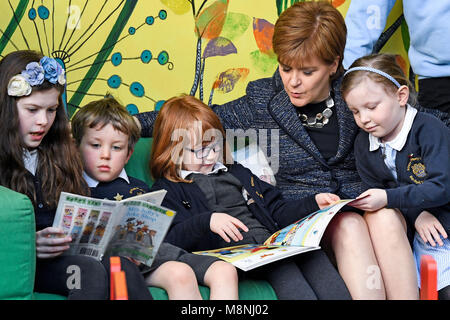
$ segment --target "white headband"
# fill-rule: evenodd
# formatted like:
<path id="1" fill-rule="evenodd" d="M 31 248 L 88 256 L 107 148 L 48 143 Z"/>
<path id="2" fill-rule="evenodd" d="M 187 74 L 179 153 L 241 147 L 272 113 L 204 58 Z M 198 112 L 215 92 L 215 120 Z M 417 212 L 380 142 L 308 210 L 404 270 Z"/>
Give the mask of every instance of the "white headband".
<path id="1" fill-rule="evenodd" d="M 400 83 L 396 80 L 390 75 L 380 70 L 373 68 L 369 67 L 365 67 L 361 66 L 363 67 L 355 67 L 351 68 L 344 73 L 344 77 L 349 73 L 355 71 L 366 71 L 376 73 L 388 79 L 392 82 L 399 88 L 401 87 Z"/>

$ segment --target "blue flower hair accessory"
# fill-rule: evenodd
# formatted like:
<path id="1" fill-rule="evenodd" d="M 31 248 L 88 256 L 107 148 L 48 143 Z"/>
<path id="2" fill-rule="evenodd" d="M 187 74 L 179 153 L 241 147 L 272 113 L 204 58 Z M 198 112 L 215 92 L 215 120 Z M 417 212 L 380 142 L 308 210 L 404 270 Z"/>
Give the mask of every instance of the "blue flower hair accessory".
<path id="1" fill-rule="evenodd" d="M 55 59 L 45 56 L 38 62 L 32 62 L 26 65 L 26 68 L 19 74 L 12 77 L 8 84 L 8 95 L 18 97 L 31 95 L 32 88 L 30 87 L 41 85 L 46 80 L 53 84 L 57 83 L 63 86 L 66 82 L 65 75 L 65 71 Z"/>

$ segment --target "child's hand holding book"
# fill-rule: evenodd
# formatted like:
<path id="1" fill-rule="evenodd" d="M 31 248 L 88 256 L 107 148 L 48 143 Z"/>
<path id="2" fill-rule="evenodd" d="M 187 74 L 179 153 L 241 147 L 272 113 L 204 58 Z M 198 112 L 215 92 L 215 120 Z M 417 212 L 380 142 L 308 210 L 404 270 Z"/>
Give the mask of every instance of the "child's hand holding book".
<path id="1" fill-rule="evenodd" d="M 36 232 L 36 253 L 38 258 L 52 258 L 61 255 L 65 251 L 69 249 L 69 245 L 72 240 L 70 236 L 66 236 L 61 228 L 48 227 L 44 229 Z"/>
<path id="2" fill-rule="evenodd" d="M 243 239 L 243 237 L 239 230 L 240 229 L 248 233 L 248 227 L 238 219 L 231 216 L 231 215 L 224 213 L 218 213 L 216 212 L 211 215 L 210 223 L 210 227 L 211 231 L 217 234 L 223 238 L 227 242 L 231 242 L 230 238 L 234 240 L 234 241 L 238 241 Z"/>

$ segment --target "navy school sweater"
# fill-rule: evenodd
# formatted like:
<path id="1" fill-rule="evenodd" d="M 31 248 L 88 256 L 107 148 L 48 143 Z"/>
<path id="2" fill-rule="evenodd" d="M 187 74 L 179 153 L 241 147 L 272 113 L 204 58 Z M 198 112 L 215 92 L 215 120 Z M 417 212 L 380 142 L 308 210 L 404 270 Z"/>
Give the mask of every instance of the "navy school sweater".
<path id="1" fill-rule="evenodd" d="M 412 225 L 423 210 L 427 210 L 436 216 L 446 230 L 450 230 L 450 129 L 442 122 L 432 115 L 418 112 L 414 120 L 405 145 L 401 151 L 397 152 L 396 159 L 397 181 L 385 165 L 382 155 L 381 148 L 373 152 L 369 152 L 369 142 L 368 133 L 361 131 L 355 141 L 355 157 L 358 171 L 366 188 L 379 188 L 386 189 L 388 201 L 387 208 L 397 208 L 401 210 Z"/>
<path id="2" fill-rule="evenodd" d="M 101 199 L 117 200 L 118 201 L 149 192 L 149 188 L 150 189 L 146 183 L 138 179 L 128 176 L 130 183 L 128 183 L 125 179 L 119 178 L 109 182 L 101 182 L 95 187 L 90 188 L 91 193 L 91 197 Z"/>
<path id="3" fill-rule="evenodd" d="M 197 251 L 217 248 L 221 238 L 210 230 L 210 219 L 213 212 L 209 207 L 207 199 L 196 183 L 173 182 L 163 178 L 155 181 L 150 191 L 165 189 L 167 193 L 163 201 L 162 205 L 177 212 L 165 240 L 188 251 Z M 259 222 L 263 225 L 272 233 L 286 226 L 319 209 L 314 196 L 309 196 L 303 199 L 290 201 L 285 199 L 277 188 L 261 180 L 252 174 L 250 170 L 237 163 L 228 167 L 230 172 L 239 180 L 255 202 L 248 205 L 249 210 Z"/>

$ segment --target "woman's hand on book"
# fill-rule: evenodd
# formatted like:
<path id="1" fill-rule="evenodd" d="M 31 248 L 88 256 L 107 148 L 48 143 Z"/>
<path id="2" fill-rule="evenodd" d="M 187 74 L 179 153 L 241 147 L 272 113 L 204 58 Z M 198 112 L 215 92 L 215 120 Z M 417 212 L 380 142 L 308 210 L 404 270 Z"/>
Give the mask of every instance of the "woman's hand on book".
<path id="1" fill-rule="evenodd" d="M 231 242 L 230 238 L 234 240 L 234 241 L 238 241 L 243 239 L 243 237 L 239 230 L 240 229 L 248 233 L 248 227 L 238 219 L 233 217 L 228 214 L 224 213 L 218 213 L 216 212 L 211 215 L 210 223 L 210 227 L 211 231 L 217 234 L 223 238 L 227 242 Z"/>
<path id="2" fill-rule="evenodd" d="M 316 202 L 320 209 L 322 209 L 340 200 L 339 196 L 336 195 L 331 193 L 320 193 L 316 195 L 315 194 L 315 198 Z"/>
<path id="3" fill-rule="evenodd" d="M 69 244 L 72 240 L 70 236 L 65 236 L 63 232 L 60 228 L 48 227 L 44 229 L 36 232 L 36 250 L 37 258 L 52 258 L 61 255 L 65 250 L 69 249 Z"/>

